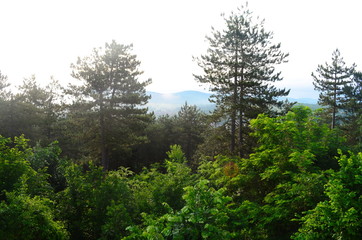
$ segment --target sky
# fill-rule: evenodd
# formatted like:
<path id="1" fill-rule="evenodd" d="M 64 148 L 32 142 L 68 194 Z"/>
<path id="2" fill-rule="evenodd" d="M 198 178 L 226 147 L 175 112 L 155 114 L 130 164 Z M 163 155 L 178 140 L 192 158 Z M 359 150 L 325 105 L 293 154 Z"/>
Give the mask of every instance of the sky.
<path id="1" fill-rule="evenodd" d="M 208 46 L 204 36 L 211 34 L 211 27 L 221 30 L 224 22 L 221 13 L 229 14 L 246 2 L 241 0 L 56 0 L 0 0 L 0 70 L 14 86 L 20 85 L 25 78 L 35 75 L 38 81 L 44 84 L 50 81 L 51 76 L 65 84 L 76 80 L 71 78 L 71 64 L 76 62 L 77 58 L 89 55 L 93 48 L 103 47 L 105 43 L 114 40 L 122 44 L 133 44 L 133 51 L 141 62 L 141 68 L 145 73 L 138 79 L 145 80 L 152 77 L 152 83 L 146 90 L 164 93 L 192 90 L 207 91 L 207 87 L 203 86 L 196 82 L 192 74 L 202 73 L 192 58 L 205 53 Z M 291 89 L 290 98 L 318 98 L 318 93 L 313 89 L 311 73 L 320 65 L 330 61 L 333 52 L 337 47 L 348 66 L 356 62 L 358 69 L 362 70 L 362 35 L 360 26 L 362 22 L 362 2 L 358 0 L 272 0 L 249 0 L 248 5 L 254 16 L 265 19 L 265 29 L 274 32 L 274 43 L 280 42 L 282 51 L 289 53 L 289 62 L 277 68 L 282 71 L 283 81 L 277 83 L 277 87 Z"/>

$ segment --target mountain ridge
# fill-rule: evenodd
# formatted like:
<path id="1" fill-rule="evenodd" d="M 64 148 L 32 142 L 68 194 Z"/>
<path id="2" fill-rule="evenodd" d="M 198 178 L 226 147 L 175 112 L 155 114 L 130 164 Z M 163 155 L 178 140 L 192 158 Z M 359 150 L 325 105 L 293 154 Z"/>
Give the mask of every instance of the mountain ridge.
<path id="1" fill-rule="evenodd" d="M 172 93 L 160 93 L 152 91 L 147 91 L 146 94 L 151 96 L 151 98 L 146 106 L 150 109 L 149 110 L 154 112 L 156 116 L 168 114 L 169 115 L 175 115 L 186 102 L 189 105 L 195 105 L 203 111 L 207 113 L 211 111 L 215 108 L 215 103 L 210 103 L 209 99 L 213 93 L 200 92 L 202 91 L 187 90 L 189 91 L 183 91 Z M 296 102 L 299 104 L 314 107 L 312 106 L 317 105 L 317 99 L 309 98 L 300 98 L 282 97 L 281 100 L 286 100 L 287 98 L 289 102 Z"/>

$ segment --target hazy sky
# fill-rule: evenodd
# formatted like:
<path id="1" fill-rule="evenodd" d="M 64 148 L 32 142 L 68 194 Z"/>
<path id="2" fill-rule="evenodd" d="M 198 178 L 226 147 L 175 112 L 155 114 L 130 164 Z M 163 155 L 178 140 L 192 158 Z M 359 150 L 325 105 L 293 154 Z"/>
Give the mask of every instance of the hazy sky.
<path id="1" fill-rule="evenodd" d="M 102 46 L 113 39 L 120 43 L 134 45 L 134 52 L 142 62 L 141 69 L 145 71 L 141 79 L 152 78 L 153 83 L 146 89 L 159 92 L 174 92 L 186 90 L 203 90 L 191 75 L 199 71 L 196 63 L 192 61 L 192 56 L 199 56 L 207 50 L 206 35 L 211 33 L 211 26 L 218 28 L 224 23 L 220 13 L 228 14 L 246 1 L 228 0 L 102 0 L 97 1 L 63 0 L 54 1 L 50 0 L 0 0 L 0 69 L 14 85 L 19 85 L 25 77 L 35 74 L 38 80 L 45 83 L 53 76 L 62 82 L 72 82 L 70 64 L 76 62 L 78 56 L 82 57 L 90 54 L 93 48 Z M 265 29 L 274 32 L 274 42 L 281 42 L 283 51 L 290 53 L 289 62 L 280 67 L 284 80 L 277 85 L 291 89 L 291 97 L 317 97 L 318 93 L 314 91 L 310 74 L 318 65 L 330 60 L 333 51 L 338 47 L 347 64 L 356 63 L 358 68 L 362 71 L 362 35 L 361 31 L 362 17 L 362 2 L 358 0 L 272 0 L 249 0 L 249 7 L 255 15 L 265 19 Z"/>

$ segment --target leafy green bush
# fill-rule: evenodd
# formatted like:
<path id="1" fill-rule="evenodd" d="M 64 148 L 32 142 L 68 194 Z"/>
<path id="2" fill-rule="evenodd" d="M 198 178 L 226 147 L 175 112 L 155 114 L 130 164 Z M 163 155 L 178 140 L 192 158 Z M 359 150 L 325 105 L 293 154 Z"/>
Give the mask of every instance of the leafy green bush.
<path id="1" fill-rule="evenodd" d="M 332 174 L 325 188 L 325 192 L 329 199 L 318 203 L 314 209 L 307 212 L 300 220 L 303 225 L 295 235 L 293 239 L 358 239 L 362 239 L 362 153 L 356 154 L 358 155 L 351 154 L 351 156 L 341 155 L 338 160 L 339 160 L 340 170 Z"/>
<path id="2" fill-rule="evenodd" d="M 126 227 L 133 223 L 132 219 L 135 212 L 134 201 L 127 183 L 127 176 L 130 172 L 122 170 L 105 172 L 101 167 L 90 164 L 89 169 L 85 169 L 81 166 L 73 164 L 66 169 L 67 188 L 63 191 L 58 193 L 58 207 L 60 218 L 66 222 L 72 239 L 98 239 L 102 237 L 105 239 L 113 239 L 117 236 L 121 236 Z"/>
<path id="3" fill-rule="evenodd" d="M 49 175 L 42 170 L 36 171 L 32 168 L 29 159 L 34 155 L 33 150 L 27 146 L 28 140 L 23 137 L 15 137 L 13 142 L 10 138 L 4 138 L 0 136 L 0 231 L 1 239 L 41 239 L 68 239 L 68 234 L 63 225 L 60 221 L 55 220 L 54 213 L 54 204 L 47 196 L 51 195 L 52 189 L 47 181 Z"/>
<path id="4" fill-rule="evenodd" d="M 31 197 L 25 194 L 20 194 L 17 192 L 12 192 L 7 194 L 7 201 L 2 201 L 0 204 L 0 233 L 1 239 L 12 240 L 58 240 L 69 239 L 68 234 L 64 227 L 64 224 L 59 221 L 54 220 L 54 216 L 52 208 L 54 207 L 53 203 L 48 199 L 39 197 L 40 196 Z"/>
<path id="5" fill-rule="evenodd" d="M 169 207 L 167 213 L 158 218 L 152 215 L 143 214 L 144 220 L 142 228 L 136 226 L 128 228 L 131 232 L 130 236 L 123 239 L 127 240 L 136 239 L 188 239 L 192 240 L 203 239 L 231 239 L 232 235 L 227 229 L 228 227 L 228 209 L 227 204 L 230 202 L 231 198 L 224 195 L 225 189 L 216 190 L 208 186 L 209 181 L 205 180 L 200 180 L 193 186 L 189 186 L 185 188 L 185 194 L 182 196 L 185 201 L 185 206 L 180 210 L 176 211 Z"/>

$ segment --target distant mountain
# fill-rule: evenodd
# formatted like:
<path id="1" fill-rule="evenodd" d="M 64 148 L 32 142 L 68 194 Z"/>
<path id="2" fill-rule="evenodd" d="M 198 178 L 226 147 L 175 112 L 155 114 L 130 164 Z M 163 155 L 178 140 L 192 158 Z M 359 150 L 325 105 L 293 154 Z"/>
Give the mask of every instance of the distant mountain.
<path id="1" fill-rule="evenodd" d="M 149 110 L 154 112 L 156 116 L 168 114 L 171 115 L 175 115 L 186 102 L 189 105 L 195 105 L 203 111 L 207 113 L 215 108 L 215 103 L 210 103 L 208 99 L 211 95 L 210 93 L 206 93 L 197 91 L 182 91 L 184 92 L 171 93 L 167 93 L 147 92 L 148 95 L 151 95 L 151 98 L 146 106 L 150 109 Z"/>
<path id="2" fill-rule="evenodd" d="M 286 97 L 282 97 L 281 100 L 285 100 L 288 99 L 288 101 L 293 102 L 301 103 L 310 104 L 317 104 L 318 100 L 317 99 L 309 98 L 294 98 Z"/>
<path id="3" fill-rule="evenodd" d="M 195 91 L 181 91 L 183 92 L 171 93 L 167 93 L 147 92 L 148 95 L 151 95 L 151 98 L 146 106 L 150 109 L 149 110 L 154 112 L 156 116 L 168 114 L 173 115 L 177 113 L 183 105 L 187 102 L 188 105 L 195 105 L 203 111 L 207 113 L 211 111 L 215 108 L 215 104 L 209 102 L 209 99 L 212 94 L 203 92 Z M 280 100 L 285 100 L 287 99 L 291 102 L 296 102 L 300 105 L 305 105 L 310 107 L 313 109 L 318 108 L 317 101 L 316 99 L 306 98 L 300 98 L 298 99 L 294 98 L 284 97 Z"/>

